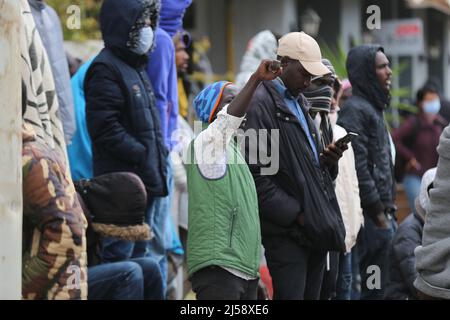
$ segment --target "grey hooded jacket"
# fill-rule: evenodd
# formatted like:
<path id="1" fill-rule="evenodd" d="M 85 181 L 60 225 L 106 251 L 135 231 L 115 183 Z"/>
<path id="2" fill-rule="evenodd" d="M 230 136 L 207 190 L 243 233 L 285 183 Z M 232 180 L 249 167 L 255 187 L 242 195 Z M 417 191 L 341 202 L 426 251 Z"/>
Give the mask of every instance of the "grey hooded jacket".
<path id="1" fill-rule="evenodd" d="M 414 283 L 416 288 L 427 295 L 437 298 L 450 299 L 450 196 L 450 126 L 447 126 L 440 138 L 440 142 L 437 149 L 439 156 L 436 175 L 434 180 L 433 187 L 430 191 L 430 204 L 423 231 L 422 246 L 417 247 L 415 251 L 416 261 L 416 268 L 418 272 L 418 276 Z"/>
<path id="2" fill-rule="evenodd" d="M 35 23 L 47 53 L 50 62 L 59 104 L 60 116 L 63 126 L 65 142 L 68 146 L 76 129 L 73 100 L 68 64 L 63 45 L 63 35 L 60 21 L 54 9 L 45 4 L 44 0 L 28 0 Z"/>

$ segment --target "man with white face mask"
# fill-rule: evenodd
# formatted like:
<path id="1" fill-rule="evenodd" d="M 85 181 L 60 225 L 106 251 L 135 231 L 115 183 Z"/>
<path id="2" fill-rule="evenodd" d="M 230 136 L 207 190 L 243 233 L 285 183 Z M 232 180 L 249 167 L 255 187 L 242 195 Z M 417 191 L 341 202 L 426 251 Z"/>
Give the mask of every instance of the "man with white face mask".
<path id="1" fill-rule="evenodd" d="M 163 140 L 152 87 L 145 70 L 148 59 L 147 53 L 154 45 L 153 34 L 159 14 L 159 0 L 104 0 L 100 14 L 100 24 L 105 47 L 93 61 L 87 72 L 84 84 L 86 101 L 86 115 L 87 125 L 93 148 L 93 166 L 94 176 L 112 172 L 126 171 L 136 173 L 145 184 L 148 196 L 147 209 L 151 207 L 154 198 L 168 195 L 166 179 L 168 153 Z M 118 261 L 145 256 L 147 252 L 145 243 L 103 239 L 102 260 L 106 262 Z"/>

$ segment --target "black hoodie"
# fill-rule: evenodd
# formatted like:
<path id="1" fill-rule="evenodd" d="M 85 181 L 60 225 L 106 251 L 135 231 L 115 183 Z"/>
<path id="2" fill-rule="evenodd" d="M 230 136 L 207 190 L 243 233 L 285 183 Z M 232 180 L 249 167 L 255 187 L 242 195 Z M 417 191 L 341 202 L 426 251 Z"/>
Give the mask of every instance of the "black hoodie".
<path id="1" fill-rule="evenodd" d="M 139 66 L 147 63 L 147 54 L 139 55 L 130 50 L 130 36 L 133 28 L 142 14 L 144 6 L 151 6 L 151 11 L 152 27 L 154 31 L 158 22 L 160 6 L 159 0 L 108 0 L 103 3 L 100 13 L 100 27 L 105 47 L 110 49 L 122 59 L 134 66 Z"/>
<path id="2" fill-rule="evenodd" d="M 384 53 L 384 49 L 378 45 L 363 45 L 351 49 L 348 55 L 346 67 L 347 67 L 348 75 L 350 81 L 352 85 L 352 93 L 366 98 L 373 105 L 381 110 L 386 108 L 389 103 L 389 96 L 382 88 L 377 78 L 375 70 L 375 60 L 377 52 L 380 51 Z"/>
<path id="3" fill-rule="evenodd" d="M 355 153 L 356 166 L 360 191 L 361 205 L 367 214 L 379 212 L 386 208 L 394 208 L 395 188 L 393 173 L 393 167 L 389 135 L 384 121 L 383 112 L 389 101 L 389 95 L 384 92 L 377 78 L 375 68 L 375 59 L 377 51 L 383 51 L 382 47 L 375 45 L 363 45 L 352 49 L 349 53 L 347 61 L 347 69 L 353 89 L 353 96 L 346 101 L 339 113 L 338 124 L 350 132 L 354 132 L 360 135 L 351 143 Z"/>
<path id="4" fill-rule="evenodd" d="M 139 55 L 130 51 L 130 33 L 138 28 L 133 28 L 143 12 L 145 7 L 156 2 L 152 0 L 105 0 L 101 8 L 100 21 L 105 47 L 93 61 L 86 74 L 84 84 L 86 103 L 86 120 L 93 147 L 93 168 L 95 176 L 113 172 L 132 172 L 138 175 L 145 184 L 149 196 L 164 196 L 168 194 L 166 177 L 167 167 L 167 150 L 163 142 L 158 111 L 150 81 L 144 69 L 147 55 Z"/>

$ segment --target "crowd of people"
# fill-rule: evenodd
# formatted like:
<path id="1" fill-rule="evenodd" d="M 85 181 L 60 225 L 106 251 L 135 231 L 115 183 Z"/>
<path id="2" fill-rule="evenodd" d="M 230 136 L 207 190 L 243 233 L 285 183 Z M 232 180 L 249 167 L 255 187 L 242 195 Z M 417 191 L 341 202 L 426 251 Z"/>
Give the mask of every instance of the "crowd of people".
<path id="1" fill-rule="evenodd" d="M 187 75 L 191 37 L 183 28 L 183 17 L 192 0 L 104 0 L 98 19 L 105 48 L 85 62 L 67 63 L 59 20 L 54 10 L 41 0 L 21 0 L 23 35 L 21 46 L 22 63 L 23 211 L 23 242 L 22 297 L 28 299 L 184 299 L 191 288 L 197 299 L 252 300 L 260 299 L 317 300 L 450 298 L 449 238 L 449 150 L 450 132 L 444 100 L 438 87 L 431 81 L 417 92 L 418 113 L 409 117 L 391 134 L 383 116 L 390 103 L 392 70 L 384 48 L 377 45 L 359 45 L 349 51 L 346 64 L 348 79 L 339 79 L 331 62 L 323 58 L 317 41 L 302 31 L 280 35 L 265 29 L 251 40 L 235 82 L 222 81 L 206 84 L 199 93 L 193 91 Z M 403 183 L 412 213 L 398 226 L 395 203 L 397 182 Z M 198 120 L 193 127 L 187 116 L 194 110 Z"/>

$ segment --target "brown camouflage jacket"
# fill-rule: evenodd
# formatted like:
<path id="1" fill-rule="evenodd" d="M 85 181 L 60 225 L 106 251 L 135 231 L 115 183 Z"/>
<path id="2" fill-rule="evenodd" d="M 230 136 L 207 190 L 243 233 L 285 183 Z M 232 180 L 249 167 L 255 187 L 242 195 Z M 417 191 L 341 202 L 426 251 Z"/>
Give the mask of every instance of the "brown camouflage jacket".
<path id="1" fill-rule="evenodd" d="M 87 299 L 86 239 L 85 234 L 87 223 L 77 198 L 68 168 L 59 154 L 45 145 L 35 140 L 33 129 L 25 126 L 22 131 L 23 137 L 22 165 L 23 171 L 23 247 L 22 278 L 22 295 L 24 299 Z"/>

